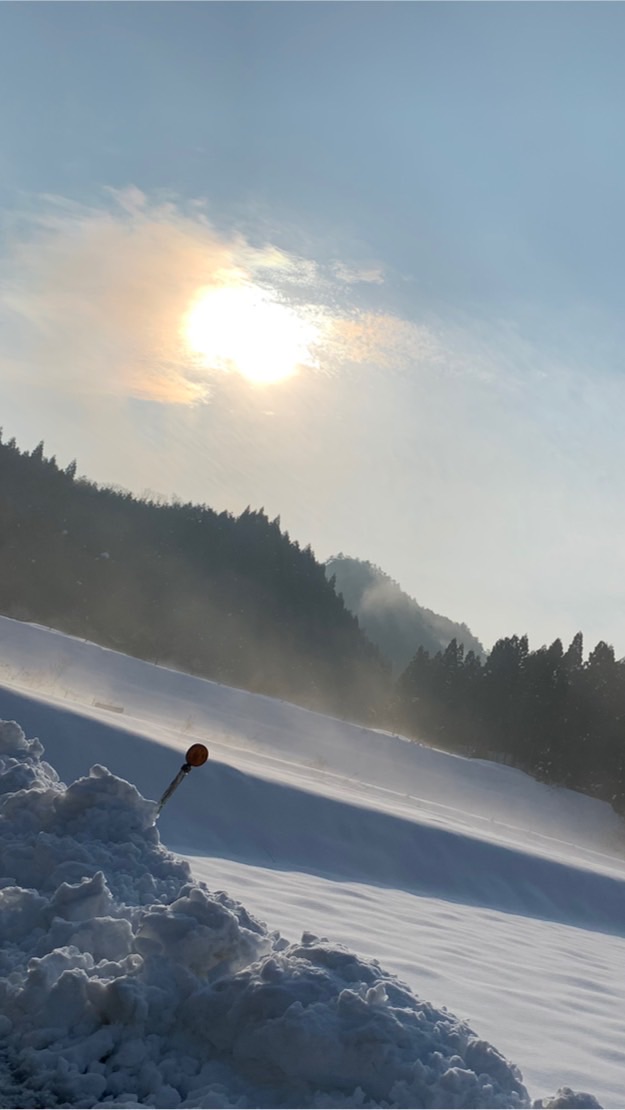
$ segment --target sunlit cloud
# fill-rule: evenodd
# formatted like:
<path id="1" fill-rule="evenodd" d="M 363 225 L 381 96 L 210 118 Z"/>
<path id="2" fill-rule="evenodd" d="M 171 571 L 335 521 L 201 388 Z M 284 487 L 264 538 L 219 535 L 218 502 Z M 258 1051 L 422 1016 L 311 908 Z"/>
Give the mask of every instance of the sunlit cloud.
<path id="1" fill-rule="evenodd" d="M 68 393 L 94 397 L 108 395 L 187 405 L 208 400 L 219 375 L 237 373 L 255 385 L 283 382 L 303 368 L 333 372 L 345 364 L 371 363 L 382 368 L 434 356 L 436 344 L 429 332 L 390 314 L 361 311 L 350 298 L 354 284 L 382 282 L 381 271 L 335 261 L 329 270 L 270 243 L 255 245 L 239 234 L 224 234 L 208 221 L 202 201 L 181 205 L 169 199 L 154 201 L 134 185 L 104 192 L 109 201 L 98 208 L 82 206 L 61 197 L 44 197 L 5 227 L 5 256 L 0 272 L 0 322 L 4 339 L 0 373 Z"/>
<path id="2" fill-rule="evenodd" d="M 227 371 L 236 370 L 249 381 L 258 384 L 273 384 L 295 375 L 301 366 L 317 366 L 317 360 L 311 350 L 320 337 L 320 328 L 296 310 L 272 298 L 269 293 L 253 283 L 246 282 L 202 289 L 185 320 L 184 332 L 188 345 L 208 367 Z"/>
<path id="3" fill-rule="evenodd" d="M 426 362 L 433 363 L 441 359 L 443 353 L 440 343 L 431 329 L 426 326 L 421 326 L 387 313 L 362 312 L 335 319 L 332 324 L 328 337 L 328 345 L 339 362 L 362 363 L 384 369 L 397 369 Z"/>
<path id="4" fill-rule="evenodd" d="M 381 284 L 385 281 L 384 274 L 382 267 L 360 267 L 362 268 L 351 267 L 342 262 L 338 261 L 332 266 L 334 274 L 338 280 L 348 284 Z"/>
<path id="5" fill-rule="evenodd" d="M 198 287 L 215 280 L 217 274 L 227 275 L 235 265 L 231 247 L 198 221 L 177 213 L 140 207 L 138 190 L 133 208 L 126 203 L 109 212 L 51 203 L 10 241 L 0 286 L 0 307 L 5 333 L 11 341 L 13 363 L 19 359 L 25 376 L 38 378 L 57 388 L 94 394 L 119 394 L 187 404 L 206 395 L 206 382 L 201 380 L 189 360 L 180 336 L 180 321 Z"/>

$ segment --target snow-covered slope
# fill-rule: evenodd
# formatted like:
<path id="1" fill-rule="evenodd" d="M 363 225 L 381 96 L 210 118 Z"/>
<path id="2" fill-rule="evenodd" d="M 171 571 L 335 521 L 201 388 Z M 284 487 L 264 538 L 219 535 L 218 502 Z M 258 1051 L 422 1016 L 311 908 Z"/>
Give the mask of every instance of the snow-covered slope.
<path id="1" fill-rule="evenodd" d="M 278 700 L 227 687 L 135 659 L 47 629 L 0 617 L 0 684 L 80 711 L 184 751 L 192 739 L 207 740 L 214 758 L 277 782 L 291 781 L 310 790 L 442 826 L 523 845 L 551 853 L 555 839 L 558 855 L 571 847 L 575 860 L 588 851 L 618 855 L 625 841 L 622 823 L 607 805 L 574 792 L 544 786 L 520 771 L 487 761 L 470 760 L 426 747 L 393 735 L 332 719 Z M 593 854 L 588 861 L 599 862 Z"/>
<path id="2" fill-rule="evenodd" d="M 146 797 L 158 797 L 180 764 L 180 753 L 196 738 L 209 743 L 210 764 L 189 776 L 164 812 L 158 826 L 167 845 L 187 853 L 194 873 L 212 889 L 222 887 L 291 938 L 306 929 L 350 945 L 364 957 L 376 957 L 436 1006 L 452 1008 L 520 1066 L 531 1093 L 538 1096 L 564 1083 L 593 1090 L 607 1107 L 624 1103 L 620 1014 L 625 1000 L 620 971 L 625 953 L 625 880 L 620 822 L 606 805 L 566 791 L 550 790 L 511 769 L 456 757 L 277 702 L 145 664 L 50 631 L 0 619 L 0 718 L 19 720 L 28 736 L 39 735 L 64 781 L 72 781 L 97 761 L 135 784 Z"/>

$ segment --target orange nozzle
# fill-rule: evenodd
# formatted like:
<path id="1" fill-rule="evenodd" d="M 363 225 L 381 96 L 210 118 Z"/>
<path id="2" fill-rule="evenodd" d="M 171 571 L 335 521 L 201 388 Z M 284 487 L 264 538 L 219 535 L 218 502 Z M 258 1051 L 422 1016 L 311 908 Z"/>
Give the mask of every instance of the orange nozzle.
<path id="1" fill-rule="evenodd" d="M 193 767 L 197 767 L 203 765 L 207 760 L 209 756 L 208 749 L 202 744 L 196 743 L 191 746 L 186 753 L 185 759 L 187 764 Z"/>

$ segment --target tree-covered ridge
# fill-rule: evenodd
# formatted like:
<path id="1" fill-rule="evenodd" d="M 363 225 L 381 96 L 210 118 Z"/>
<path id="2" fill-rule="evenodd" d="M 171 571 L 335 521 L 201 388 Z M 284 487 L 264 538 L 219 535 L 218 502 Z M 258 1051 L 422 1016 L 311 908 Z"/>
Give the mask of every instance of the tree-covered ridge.
<path id="1" fill-rule="evenodd" d="M 336 591 L 341 594 L 346 605 L 358 618 L 360 625 L 371 640 L 391 663 L 396 674 L 404 669 L 419 646 L 431 654 L 443 649 L 455 638 L 468 651 L 472 651 L 481 657 L 485 654 L 483 647 L 466 625 L 454 622 L 421 606 L 400 587 L 398 583 L 372 563 L 339 554 L 326 562 L 326 573 L 334 578 Z"/>
<path id="2" fill-rule="evenodd" d="M 542 780 L 586 792 L 612 803 L 618 812 L 625 812 L 625 661 L 616 661 L 613 648 L 601 641 L 584 661 L 582 633 L 577 634 L 565 652 L 561 640 L 530 652 L 527 636 L 499 639 L 483 664 L 472 651 L 465 654 L 456 641 L 433 657 L 420 648 L 397 683 L 396 726 L 443 747 L 483 757 L 502 759 Z"/>
<path id="3" fill-rule="evenodd" d="M 223 682 L 363 719 L 386 691 L 387 669 L 351 614 L 337 596 L 309 547 L 303 549 L 261 511 L 246 510 L 239 516 L 190 503 L 162 505 L 76 478 L 76 464 L 60 470 L 54 458 L 45 458 L 42 443 L 31 453 L 21 452 L 13 442 L 0 444 L 0 613 L 42 623 L 146 659 L 164 663 Z"/>

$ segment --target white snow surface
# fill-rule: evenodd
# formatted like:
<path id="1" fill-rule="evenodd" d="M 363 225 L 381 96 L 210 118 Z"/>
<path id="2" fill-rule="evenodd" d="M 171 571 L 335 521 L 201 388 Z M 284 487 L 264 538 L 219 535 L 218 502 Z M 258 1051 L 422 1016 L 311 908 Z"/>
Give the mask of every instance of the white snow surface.
<path id="1" fill-rule="evenodd" d="M 530 1106 L 624 1106 L 625 884 L 622 823 L 606 805 L 569 791 L 548 789 L 509 767 L 458 758 L 404 740 L 138 661 L 41 628 L 0 619 L 0 718 L 20 721 L 31 740 L 13 723 L 0 728 L 0 1106 L 292 1107 L 299 1106 Z M 189 774 L 158 820 L 161 836 L 185 861 L 161 847 L 153 804 L 180 766 L 182 752 L 198 739 L 212 749 L 208 765 Z"/>

